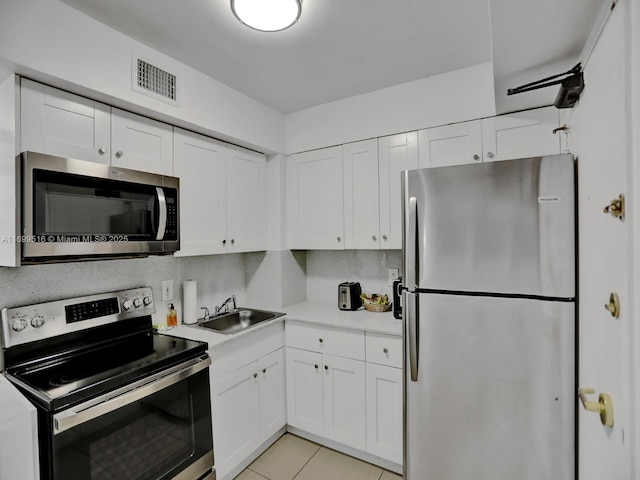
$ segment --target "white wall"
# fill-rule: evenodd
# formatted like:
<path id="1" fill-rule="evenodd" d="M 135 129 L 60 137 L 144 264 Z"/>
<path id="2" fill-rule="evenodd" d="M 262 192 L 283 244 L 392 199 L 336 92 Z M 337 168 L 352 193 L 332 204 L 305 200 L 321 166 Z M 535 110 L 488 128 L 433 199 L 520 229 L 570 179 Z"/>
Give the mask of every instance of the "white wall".
<path id="1" fill-rule="evenodd" d="M 290 114 L 285 117 L 286 154 L 289 154 L 371 138 L 495 115 L 493 72 L 492 63 L 487 63 L 459 70 L 328 103 Z"/>
<path id="2" fill-rule="evenodd" d="M 284 118 L 280 113 L 189 67 L 138 42 L 133 40 L 56 0 L 1 0 L 0 5 L 0 66 L 2 70 L 10 70 L 63 89 L 205 134 L 264 152 L 284 152 Z M 131 70 L 134 51 L 151 62 L 178 75 L 180 83 L 180 105 L 177 107 L 132 90 Z"/>

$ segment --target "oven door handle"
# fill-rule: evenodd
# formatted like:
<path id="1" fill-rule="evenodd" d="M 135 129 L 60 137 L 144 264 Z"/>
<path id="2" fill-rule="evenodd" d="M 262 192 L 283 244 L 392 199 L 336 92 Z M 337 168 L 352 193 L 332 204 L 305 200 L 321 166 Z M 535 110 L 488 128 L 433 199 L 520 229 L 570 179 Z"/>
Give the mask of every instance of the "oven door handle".
<path id="1" fill-rule="evenodd" d="M 212 363 L 211 359 L 208 355 L 205 359 L 200 358 L 184 363 L 166 371 L 161 372 L 127 386 L 58 413 L 53 416 L 53 431 L 55 435 L 144 398 L 179 382 L 197 373 L 206 368 Z"/>

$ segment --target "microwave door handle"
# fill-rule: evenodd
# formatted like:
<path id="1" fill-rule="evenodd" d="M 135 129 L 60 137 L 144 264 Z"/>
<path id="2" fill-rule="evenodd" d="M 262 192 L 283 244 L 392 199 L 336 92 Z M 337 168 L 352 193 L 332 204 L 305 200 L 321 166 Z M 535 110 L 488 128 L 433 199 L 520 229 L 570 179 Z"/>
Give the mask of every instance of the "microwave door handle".
<path id="1" fill-rule="evenodd" d="M 163 240 L 165 235 L 167 219 L 167 204 L 165 195 L 164 191 L 161 187 L 156 187 L 157 197 L 159 207 L 159 211 L 158 226 L 156 240 Z"/>

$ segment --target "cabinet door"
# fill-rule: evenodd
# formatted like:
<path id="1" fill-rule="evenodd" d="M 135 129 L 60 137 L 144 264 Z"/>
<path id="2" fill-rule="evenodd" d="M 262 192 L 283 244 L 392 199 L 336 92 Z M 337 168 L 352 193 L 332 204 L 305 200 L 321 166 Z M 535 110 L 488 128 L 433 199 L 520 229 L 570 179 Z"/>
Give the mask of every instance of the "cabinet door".
<path id="1" fill-rule="evenodd" d="M 286 398 L 286 375 L 285 352 L 285 348 L 281 348 L 258 360 L 259 389 L 261 437 L 258 443 L 261 443 L 274 434 L 287 423 Z"/>
<path id="2" fill-rule="evenodd" d="M 223 241 L 225 234 L 226 210 L 226 144 L 212 139 L 176 128 L 174 137 L 175 147 L 173 168 L 175 176 L 180 178 L 180 221 L 181 249 L 176 255 L 182 256 L 214 254 L 224 252 Z"/>
<path id="3" fill-rule="evenodd" d="M 380 249 L 402 249 L 402 220 L 401 183 L 400 179 L 402 170 L 419 169 L 418 152 L 418 132 L 410 132 L 378 138 L 379 169 L 380 227 Z"/>
<path id="4" fill-rule="evenodd" d="M 558 111 L 554 106 L 537 109 L 482 119 L 482 141 L 484 153 L 483 161 L 494 161 L 547 155 L 560 154 L 561 135 L 552 131 L 559 127 L 559 116 Z"/>
<path id="5" fill-rule="evenodd" d="M 287 221 L 288 249 L 344 249 L 343 171 L 342 146 L 338 146 L 292 155 L 287 160 Z"/>
<path id="6" fill-rule="evenodd" d="M 372 139 L 343 145 L 344 191 L 344 245 L 346 249 L 380 249 L 379 187 L 378 180 L 379 173 L 378 162 L 378 148 L 376 139 Z"/>
<path id="7" fill-rule="evenodd" d="M 403 377 L 401 368 L 397 368 L 367 363 L 366 368 L 366 429 L 367 435 L 366 448 L 369 453 L 399 464 L 403 461 Z"/>
<path id="8" fill-rule="evenodd" d="M 291 348 L 286 348 L 287 398 L 287 416 L 288 424 L 317 435 L 323 436 L 323 377 L 321 372 L 322 366 L 322 354 Z"/>
<path id="9" fill-rule="evenodd" d="M 173 130 L 171 125 L 166 124 L 125 111 L 113 108 L 111 117 L 112 143 L 112 150 L 111 165 L 154 173 L 173 175 Z"/>
<path id="10" fill-rule="evenodd" d="M 267 224 L 268 214 L 266 192 L 266 159 L 263 155 L 233 146 L 228 146 L 227 165 L 227 219 L 226 252 L 242 252 L 267 250 Z"/>
<path id="11" fill-rule="evenodd" d="M 420 168 L 424 168 L 466 164 L 482 161 L 482 146 L 481 123 L 480 119 L 472 121 L 446 125 L 419 131 L 419 160 Z"/>
<path id="12" fill-rule="evenodd" d="M 324 404 L 324 434 L 327 438 L 361 450 L 366 450 L 365 395 L 365 362 L 333 356 L 324 354 L 323 376 Z"/>
<path id="13" fill-rule="evenodd" d="M 31 151 L 58 156 L 110 164 L 110 107 L 100 103 L 37 83 L 27 79 L 21 79 L 21 151 Z"/>
<path id="14" fill-rule="evenodd" d="M 220 379 L 212 379 L 212 400 L 215 461 L 216 469 L 220 478 L 224 477 L 227 473 L 252 453 L 258 446 L 260 424 L 259 417 L 258 376 L 258 362 L 254 362 Z"/>

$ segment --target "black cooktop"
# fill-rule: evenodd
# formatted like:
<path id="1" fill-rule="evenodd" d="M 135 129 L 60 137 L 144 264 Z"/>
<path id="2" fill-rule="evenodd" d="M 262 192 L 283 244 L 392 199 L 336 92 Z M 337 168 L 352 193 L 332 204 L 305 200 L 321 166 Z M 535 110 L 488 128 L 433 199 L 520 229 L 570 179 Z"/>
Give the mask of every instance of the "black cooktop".
<path id="1" fill-rule="evenodd" d="M 205 354 L 207 343 L 161 335 L 151 330 L 75 350 L 56 354 L 35 362 L 29 362 L 6 369 L 7 376 L 28 396 L 37 404 L 49 411 L 54 411 L 82 402 L 159 371 Z"/>

